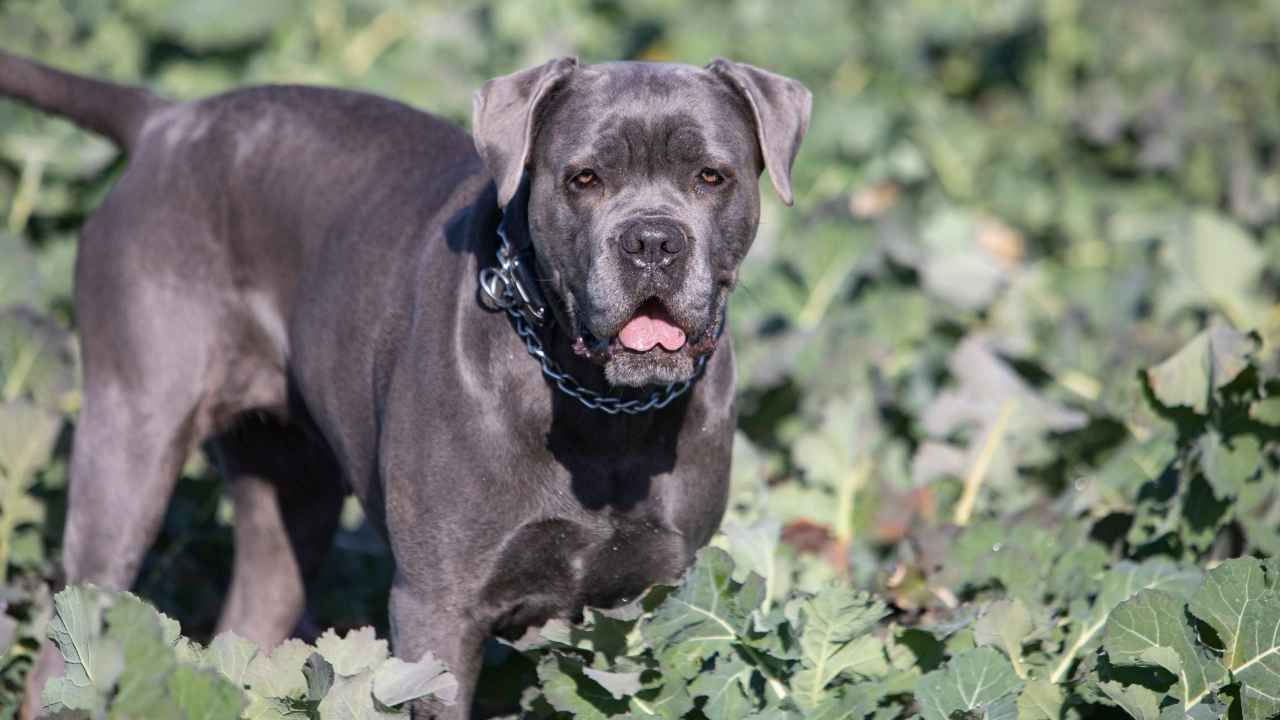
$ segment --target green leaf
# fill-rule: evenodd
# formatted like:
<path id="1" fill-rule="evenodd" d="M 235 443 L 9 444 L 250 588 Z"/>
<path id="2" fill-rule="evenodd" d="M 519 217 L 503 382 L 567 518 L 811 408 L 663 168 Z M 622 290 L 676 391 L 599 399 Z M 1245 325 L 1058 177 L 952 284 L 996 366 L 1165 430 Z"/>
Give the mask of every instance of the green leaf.
<path id="1" fill-rule="evenodd" d="M 1098 686 L 1110 701 L 1121 708 L 1136 720 L 1158 720 L 1160 716 L 1160 702 L 1165 695 L 1152 690 L 1140 685 L 1125 685 L 1116 681 L 1099 682 Z"/>
<path id="2" fill-rule="evenodd" d="M 319 702 L 327 696 L 335 681 L 335 672 L 333 666 L 317 651 L 308 656 L 302 668 L 302 673 L 306 682 L 306 698 L 313 702 Z"/>
<path id="3" fill-rule="evenodd" d="M 1018 676 L 1025 678 L 1026 673 L 1022 663 L 1022 645 L 1035 628 L 1030 613 L 1019 599 L 993 602 L 987 609 L 974 626 L 975 642 L 979 645 L 987 645 L 997 647 L 1006 654 Z"/>
<path id="4" fill-rule="evenodd" d="M 1200 645 L 1194 631 L 1188 624 L 1186 617 L 1186 603 L 1182 598 L 1162 590 L 1144 590 L 1118 606 L 1112 613 L 1106 627 L 1104 645 L 1112 663 L 1118 666 L 1158 666 L 1178 677 L 1177 699 L 1184 709 L 1192 709 L 1226 681 L 1226 669 Z"/>
<path id="5" fill-rule="evenodd" d="M 642 688 L 641 675 L 640 671 L 628 672 L 611 672 L 584 667 L 583 674 L 596 682 L 610 693 L 613 697 L 620 700 L 635 694 Z"/>
<path id="6" fill-rule="evenodd" d="M 393 718 L 404 718 L 402 714 L 380 710 L 374 705 L 373 688 L 373 672 L 365 671 L 358 674 L 349 676 L 339 675 L 319 706 L 319 716 L 325 720 L 389 720 Z"/>
<path id="7" fill-rule="evenodd" d="M 74 407 L 73 398 L 78 396 L 75 345 L 70 333 L 50 319 L 20 306 L 4 309 L 4 303 L 0 299 L 0 401 L 27 399 L 37 407 L 57 413 L 65 412 Z M 0 231 L 0 257 L 7 257 L 3 245 L 3 233 Z M 3 289 L 5 271 L 0 269 L 0 296 Z"/>
<path id="8" fill-rule="evenodd" d="M 882 694 L 865 685 L 835 687 L 825 694 L 820 704 L 805 714 L 806 720 L 862 720 L 876 709 Z"/>
<path id="9" fill-rule="evenodd" d="M 701 673 L 688 688 L 691 696 L 706 698 L 705 703 L 702 707 L 703 714 L 710 720 L 737 720 L 747 717 L 756 707 L 748 687 L 753 668 L 734 654 L 718 658 L 714 671 Z"/>
<path id="10" fill-rule="evenodd" d="M 106 635 L 120 643 L 123 653 L 124 670 L 120 676 L 116 693 L 111 704 L 112 714 L 124 717 L 166 718 L 174 713 L 173 702 L 169 696 L 167 680 L 174 670 L 176 659 L 166 622 L 172 622 L 134 595 L 125 593 L 117 596 L 105 615 L 108 626 Z"/>
<path id="11" fill-rule="evenodd" d="M 1167 407 L 1188 407 L 1200 414 L 1206 414 L 1212 392 L 1230 383 L 1245 369 L 1260 343 L 1256 335 L 1238 332 L 1223 322 L 1215 320 L 1211 325 L 1165 361 L 1147 370 L 1147 378 L 1152 391 L 1160 402 Z"/>
<path id="12" fill-rule="evenodd" d="M 1097 597 L 1087 614 L 1075 622 L 1076 629 L 1055 666 L 1049 679 L 1054 682 L 1060 682 L 1066 675 L 1075 659 L 1104 629 L 1112 611 L 1122 602 L 1128 599 L 1141 590 L 1161 588 L 1189 596 L 1200 583 L 1202 576 L 1199 570 L 1192 568 L 1182 568 L 1164 559 L 1156 558 L 1138 564 L 1126 561 L 1119 562 L 1103 576 Z"/>
<path id="13" fill-rule="evenodd" d="M 636 620 L 615 618 L 595 609 L 587 608 L 584 612 L 584 621 L 575 625 L 562 620 L 554 619 L 549 621 L 538 631 L 541 637 L 551 642 L 600 654 L 611 659 L 627 653 L 631 634 L 636 624 Z"/>
<path id="14" fill-rule="evenodd" d="M 678 677 L 670 676 L 658 688 L 641 690 L 631 700 L 632 714 L 646 716 L 658 715 L 666 720 L 683 720 L 694 708 L 693 698 L 689 695 L 687 685 Z"/>
<path id="15" fill-rule="evenodd" d="M 313 647 L 297 639 L 291 639 L 283 642 L 268 654 L 260 652 L 252 658 L 244 675 L 244 680 L 256 695 L 271 698 L 296 698 L 305 696 L 307 692 L 307 679 L 303 671 L 304 664 L 311 655 L 316 652 Z M 324 696 L 321 691 L 316 699 Z"/>
<path id="16" fill-rule="evenodd" d="M 46 464 L 50 458 L 57 433 L 62 423 L 61 417 L 24 401 L 0 403 L 0 476 L 8 483 L 23 483 L 33 472 Z"/>
<path id="17" fill-rule="evenodd" d="M 555 709 L 583 720 L 602 720 L 627 711 L 628 703 L 618 699 L 607 689 L 584 674 L 581 660 L 565 656 L 549 655 L 539 665 L 537 671 L 544 697 Z"/>
<path id="18" fill-rule="evenodd" d="M 1261 446 L 1257 437 L 1250 434 L 1237 435 L 1226 441 L 1215 429 L 1203 434 L 1198 442 L 1204 474 L 1212 487 L 1215 495 L 1221 499 L 1233 498 L 1238 495 L 1247 481 L 1260 470 L 1262 462 Z"/>
<path id="19" fill-rule="evenodd" d="M 738 606 L 735 596 L 742 586 L 732 580 L 733 564 L 728 554 L 716 548 L 706 548 L 699 553 L 697 560 L 680 585 L 642 626 L 642 633 L 647 642 L 659 651 L 678 645 L 683 646 L 682 652 L 705 658 L 728 650 L 748 628 L 749 614 Z M 689 669 L 697 669 L 690 665 L 684 665 Z"/>
<path id="20" fill-rule="evenodd" d="M 1197 211 L 1192 216 L 1188 230 L 1175 242 L 1173 264 L 1208 302 L 1222 309 L 1234 319 L 1248 319 L 1254 287 L 1265 264 L 1264 256 L 1257 244 L 1239 225 L 1219 215 L 1206 211 Z"/>
<path id="21" fill-rule="evenodd" d="M 1253 419 L 1261 423 L 1272 426 L 1280 426 L 1280 396 L 1272 396 L 1261 400 L 1253 404 L 1249 410 L 1249 416 Z"/>
<path id="22" fill-rule="evenodd" d="M 799 613 L 803 622 L 800 639 L 804 670 L 796 675 L 792 684 L 796 702 L 803 709 L 813 709 L 821 702 L 825 688 L 839 675 L 846 672 L 864 677 L 880 677 L 890 670 L 882 641 L 867 634 L 888 612 L 882 601 L 855 590 L 836 587 L 822 592 L 800 604 Z"/>
<path id="23" fill-rule="evenodd" d="M 376 667 L 388 657 L 388 648 L 385 640 L 377 638 L 373 628 L 368 626 L 350 631 L 341 639 L 333 629 L 327 630 L 316 642 L 316 646 L 321 655 L 331 664 L 335 673 L 340 676 L 353 676 Z"/>
<path id="24" fill-rule="evenodd" d="M 1043 680 L 1028 680 L 1017 700 L 1017 720 L 1060 720 L 1064 701 L 1064 693 L 1062 687 Z"/>
<path id="25" fill-rule="evenodd" d="M 431 696 L 449 704 L 453 703 L 457 690 L 457 680 L 447 669 L 443 663 L 428 652 L 416 663 L 408 663 L 396 658 L 392 658 L 383 663 L 374 673 L 373 684 L 374 697 L 385 706 L 392 707 L 417 699 Z"/>
<path id="26" fill-rule="evenodd" d="M 124 667 L 124 654 L 119 642 L 102 637 L 102 620 L 107 597 L 94 587 L 70 586 L 54 596 L 54 614 L 49 623 L 47 635 L 56 645 L 64 663 L 64 675 L 49 681 L 41 696 L 43 710 L 50 713 L 65 709 L 100 711 Z"/>
<path id="27" fill-rule="evenodd" d="M 248 669 L 259 652 L 255 644 L 231 632 L 224 632 L 215 637 L 205 653 L 206 664 L 216 670 L 238 687 L 242 687 L 247 684 Z"/>
<path id="28" fill-rule="evenodd" d="M 1213 627 L 1222 643 L 1222 662 L 1241 686 L 1240 694 L 1244 718 L 1270 718 L 1280 713 L 1280 595 L 1277 591 L 1274 577 L 1269 577 L 1263 562 L 1255 558 L 1240 558 L 1226 561 L 1208 573 L 1203 586 L 1192 598 L 1189 606 L 1192 613 Z"/>
<path id="29" fill-rule="evenodd" d="M 184 720 L 222 720 L 239 717 L 246 701 L 241 690 L 215 671 L 180 664 L 176 666 L 168 681 L 168 689 L 177 708 L 182 709 Z"/>
<path id="30" fill-rule="evenodd" d="M 995 708 L 1008 713 L 1008 708 L 1001 709 L 1006 702 L 1010 704 L 1022 685 L 1008 660 L 992 647 L 970 649 L 958 655 L 943 667 L 927 674 L 921 679 L 916 695 L 922 716 L 927 720 L 949 720 L 954 713 L 987 713 Z"/>

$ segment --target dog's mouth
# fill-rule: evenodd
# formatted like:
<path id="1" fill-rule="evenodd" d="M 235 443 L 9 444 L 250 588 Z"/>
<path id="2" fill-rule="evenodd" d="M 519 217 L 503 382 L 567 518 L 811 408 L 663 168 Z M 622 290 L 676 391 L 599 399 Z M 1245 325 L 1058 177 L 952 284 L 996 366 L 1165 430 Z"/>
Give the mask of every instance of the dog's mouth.
<path id="1" fill-rule="evenodd" d="M 714 349 L 719 336 L 721 321 L 717 319 L 699 335 L 686 330 L 657 297 L 651 297 L 642 302 L 611 338 L 598 338 L 580 324 L 574 346 L 575 354 L 602 364 L 619 357 L 643 358 L 658 361 L 664 358 L 686 357 L 693 358 L 710 353 Z M 717 307 L 717 318 L 721 318 L 721 308 Z"/>
<path id="2" fill-rule="evenodd" d="M 676 352 L 686 345 L 686 335 L 663 305 L 655 298 L 651 298 L 643 303 L 617 334 L 616 339 L 621 346 L 631 352 L 646 353 L 658 347 L 668 352 Z"/>

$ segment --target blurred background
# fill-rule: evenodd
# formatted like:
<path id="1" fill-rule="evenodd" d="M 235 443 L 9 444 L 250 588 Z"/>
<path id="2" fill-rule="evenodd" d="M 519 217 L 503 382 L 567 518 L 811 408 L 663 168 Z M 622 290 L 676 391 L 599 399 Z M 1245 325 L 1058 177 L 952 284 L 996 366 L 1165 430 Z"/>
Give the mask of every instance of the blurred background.
<path id="1" fill-rule="evenodd" d="M 703 64 L 720 55 L 796 77 L 815 93 L 812 127 L 795 166 L 795 208 L 783 208 L 764 185 L 764 219 L 730 312 L 739 362 L 740 422 L 727 533 L 742 563 L 770 563 L 773 594 L 842 580 L 889 595 L 899 612 L 924 614 L 953 603 L 982 571 L 1012 587 L 1016 567 L 1045 565 L 1083 536 L 1114 555 L 1160 551 L 1194 560 L 1228 553 L 1280 551 L 1273 447 L 1262 443 L 1263 469 L 1207 519 L 1168 503 L 1153 510 L 1132 497 L 1181 447 L 1138 372 L 1168 357 L 1212 320 L 1258 333 L 1262 367 L 1274 366 L 1280 286 L 1280 3 L 1273 0 L 848 0 L 840 2 L 601 0 L 496 3 L 389 0 L 1 0 L 0 47 L 73 71 L 142 84 L 171 97 L 194 98 L 251 83 L 320 83 L 367 89 L 468 124 L 471 94 L 484 80 L 565 54 L 592 61 L 639 59 Z M 57 578 L 68 447 L 78 404 L 74 314 L 69 299 L 77 230 L 123 165 L 109 143 L 0 100 L 0 607 L 0 693 L 16 688 L 49 603 L 42 581 Z M 136 589 L 199 638 L 211 633 L 231 567 L 230 512 L 215 475 L 194 457 Z M 390 560 L 350 507 L 332 560 L 311 592 L 309 627 L 384 625 Z M 1000 549 L 1008 568 L 976 560 Z M 977 477 L 976 494 L 964 499 L 965 479 Z"/>

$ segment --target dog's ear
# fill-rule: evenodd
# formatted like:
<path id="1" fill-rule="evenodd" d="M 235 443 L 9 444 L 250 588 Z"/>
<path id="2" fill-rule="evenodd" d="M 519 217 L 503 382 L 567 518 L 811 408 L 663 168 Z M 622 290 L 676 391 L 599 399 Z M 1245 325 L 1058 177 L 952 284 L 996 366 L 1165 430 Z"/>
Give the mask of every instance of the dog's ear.
<path id="1" fill-rule="evenodd" d="M 523 172 L 529 160 L 539 104 L 572 73 L 577 64 L 577 59 L 566 57 L 550 61 L 542 65 L 490 80 L 474 94 L 472 129 L 477 150 L 497 185 L 499 206 L 505 206 L 517 190 Z"/>
<path id="2" fill-rule="evenodd" d="M 786 205 L 793 205 L 793 196 L 790 177 L 792 165 L 808 127 L 812 105 L 812 93 L 798 81 L 742 63 L 716 58 L 705 68 L 726 80 L 746 101 L 754 117 L 760 149 L 774 189 Z"/>

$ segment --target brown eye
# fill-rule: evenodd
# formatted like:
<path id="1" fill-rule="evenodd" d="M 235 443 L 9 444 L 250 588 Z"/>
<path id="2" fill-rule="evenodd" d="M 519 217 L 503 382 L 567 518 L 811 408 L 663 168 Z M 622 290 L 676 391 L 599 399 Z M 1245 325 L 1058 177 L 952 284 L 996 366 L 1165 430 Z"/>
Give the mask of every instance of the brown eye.
<path id="1" fill-rule="evenodd" d="M 593 186 L 598 183 L 598 177 L 592 170 L 588 169 L 579 172 L 571 178 L 570 183 L 575 189 L 585 189 Z"/>
<path id="2" fill-rule="evenodd" d="M 718 172 L 709 168 L 705 168 L 700 171 L 699 178 L 704 185 L 713 186 L 718 186 L 724 183 L 724 177 Z"/>

